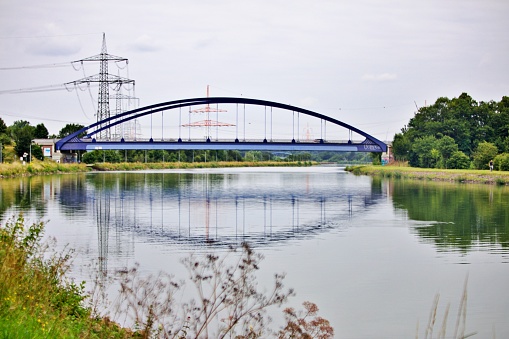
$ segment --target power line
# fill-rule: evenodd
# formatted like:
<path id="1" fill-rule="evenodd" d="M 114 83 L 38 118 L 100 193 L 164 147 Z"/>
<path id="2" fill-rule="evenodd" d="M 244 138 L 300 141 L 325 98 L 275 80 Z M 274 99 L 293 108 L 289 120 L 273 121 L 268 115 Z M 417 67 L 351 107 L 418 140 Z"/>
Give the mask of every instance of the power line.
<path id="1" fill-rule="evenodd" d="M 61 91 L 65 90 L 69 92 L 70 92 L 74 89 L 72 88 L 67 87 L 67 84 L 60 84 L 56 85 L 49 85 L 36 87 L 26 88 L 15 89 L 5 90 L 0 90 L 0 95 L 5 94 L 18 94 L 29 93 L 46 92 Z"/>
<path id="2" fill-rule="evenodd" d="M 0 114 L 6 116 L 11 116 L 19 118 L 35 119 L 39 120 L 50 121 L 68 123 L 76 123 L 76 121 L 70 121 L 57 119 L 45 118 L 44 117 L 36 116 L 25 115 L 17 113 L 9 113 L 1 112 Z"/>
<path id="3" fill-rule="evenodd" d="M 1 37 L 0 35 L 0 39 L 28 39 L 47 38 L 61 37 L 74 36 L 80 36 L 91 35 L 102 34 L 102 32 L 94 32 L 96 33 L 91 33 L 73 34 L 69 34 L 53 35 L 33 36 L 21 36 Z"/>
<path id="4" fill-rule="evenodd" d="M 31 69 L 52 68 L 65 67 L 67 67 L 72 66 L 71 62 L 67 62 L 63 63 L 44 64 L 38 65 L 23 66 L 5 67 L 0 67 L 1 72 L 2 71 L 9 70 Z"/>

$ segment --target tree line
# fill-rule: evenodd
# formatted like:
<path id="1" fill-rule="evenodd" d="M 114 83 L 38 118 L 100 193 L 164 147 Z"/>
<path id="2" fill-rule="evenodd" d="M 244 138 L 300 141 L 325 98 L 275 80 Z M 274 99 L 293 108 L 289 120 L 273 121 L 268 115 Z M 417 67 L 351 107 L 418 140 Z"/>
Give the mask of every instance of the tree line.
<path id="1" fill-rule="evenodd" d="M 500 101 L 478 102 L 466 93 L 462 93 L 458 98 L 449 99 L 445 97 L 438 98 L 435 103 L 429 106 L 419 108 L 412 119 L 393 137 L 392 150 L 395 160 L 400 161 L 407 161 L 411 167 L 433 168 L 468 169 L 488 169 L 490 161 L 493 161 L 495 170 L 509 170 L 509 97 L 503 96 Z"/>
<path id="2" fill-rule="evenodd" d="M 16 120 L 11 126 L 7 126 L 2 118 L 0 118 L 0 142 L 2 153 L 6 145 L 7 146 L 13 146 L 15 153 L 18 157 L 22 157 L 25 153 L 27 154 L 31 153 L 32 157 L 41 160 L 44 158 L 42 150 L 39 145 L 32 143 L 33 139 L 62 138 L 84 127 L 83 125 L 75 124 L 68 124 L 61 129 L 58 134 L 50 134 L 43 122 L 34 126 L 28 121 L 24 120 Z"/>
<path id="3" fill-rule="evenodd" d="M 195 162 L 228 161 L 266 161 L 270 160 L 330 162 L 356 164 L 361 163 L 367 163 L 372 161 L 372 155 L 368 153 L 350 152 L 282 152 L 276 153 L 256 151 L 241 152 L 236 150 L 223 150 L 213 151 L 209 150 L 197 151 L 143 150 L 97 150 L 80 153 L 79 160 L 87 163 L 108 162 L 112 163 L 127 162 Z M 67 124 L 56 134 L 49 134 L 48 130 L 43 123 L 33 126 L 29 121 L 23 120 L 15 121 L 11 126 L 7 126 L 2 118 L 0 118 L 0 142 L 3 150 L 6 146 L 12 145 L 17 156 L 21 157 L 25 154 L 31 154 L 33 159 L 44 160 L 41 146 L 30 142 L 33 140 L 51 138 L 60 139 L 85 127 L 79 124 Z"/>

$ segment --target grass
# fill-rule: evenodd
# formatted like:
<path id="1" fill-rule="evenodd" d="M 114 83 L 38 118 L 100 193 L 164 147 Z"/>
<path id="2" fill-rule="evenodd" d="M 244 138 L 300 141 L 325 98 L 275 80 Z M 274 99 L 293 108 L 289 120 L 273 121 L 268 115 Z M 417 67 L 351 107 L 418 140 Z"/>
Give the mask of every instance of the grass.
<path id="1" fill-rule="evenodd" d="M 156 169 L 183 169 L 206 168 L 250 167 L 291 167 L 312 166 L 317 162 L 305 161 L 284 162 L 274 161 L 253 161 L 236 162 L 232 161 L 212 162 L 197 162 L 193 163 L 181 162 L 174 162 L 142 163 L 138 162 L 132 163 L 98 163 L 93 165 L 79 164 L 75 163 L 69 164 L 63 164 L 50 161 L 41 161 L 35 160 L 31 163 L 23 165 L 20 161 L 8 164 L 0 164 L 0 178 L 35 175 L 85 172 L 93 170 L 102 171 L 124 171 Z"/>
<path id="2" fill-rule="evenodd" d="M 295 161 L 293 162 L 267 161 L 254 161 L 256 162 L 248 161 L 239 162 L 233 161 L 220 161 L 218 162 L 196 162 L 192 163 L 184 162 L 174 162 L 142 163 L 138 162 L 134 163 L 99 163 L 92 165 L 93 169 L 101 171 L 137 170 L 160 169 L 185 169 L 208 168 L 220 168 L 243 167 L 292 167 L 311 166 L 316 163 L 310 161 L 306 162 Z"/>
<path id="3" fill-rule="evenodd" d="M 71 250 L 58 254 L 54 253 L 48 256 L 48 251 L 52 244 L 42 245 L 41 240 L 44 228 L 42 222 L 25 227 L 25 221 L 22 215 L 11 219 L 5 225 L 0 228 L 0 337 L 5 338 L 133 338 L 136 334 L 131 331 L 120 327 L 106 319 L 94 317 L 89 309 L 83 306 L 83 302 L 86 298 L 84 291 L 84 284 L 77 284 L 66 280 L 65 275 L 69 267 L 71 256 Z"/>
<path id="4" fill-rule="evenodd" d="M 70 164 L 66 164 L 58 163 L 50 161 L 43 161 L 35 160 L 30 163 L 24 165 L 20 162 L 16 162 L 9 164 L 0 164 L 0 177 L 10 177 L 34 175 L 52 174 L 63 173 L 68 173 L 85 172 L 91 170 L 86 164 L 78 164 L 74 163 Z"/>
<path id="5" fill-rule="evenodd" d="M 500 185 L 509 185 L 509 172 L 502 171 L 476 170 L 439 169 L 419 168 L 404 166 L 381 166 L 369 165 L 365 166 L 350 166 L 345 169 L 356 175 L 368 175 L 386 178 L 401 178 L 425 180 L 454 182 L 463 183 L 493 184 Z"/>

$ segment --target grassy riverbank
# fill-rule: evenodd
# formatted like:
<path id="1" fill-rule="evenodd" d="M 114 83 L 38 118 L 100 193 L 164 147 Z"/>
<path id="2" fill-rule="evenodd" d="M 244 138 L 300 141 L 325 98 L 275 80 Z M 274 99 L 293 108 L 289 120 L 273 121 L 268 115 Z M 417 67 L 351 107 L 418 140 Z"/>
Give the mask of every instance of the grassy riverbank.
<path id="1" fill-rule="evenodd" d="M 86 164 L 63 164 L 50 161 L 37 161 L 35 160 L 31 163 L 23 165 L 21 162 L 17 162 L 8 164 L 0 164 L 0 178 L 4 177 L 8 177 L 25 176 L 47 174 L 70 173 L 85 172 L 91 170 Z"/>
<path id="2" fill-rule="evenodd" d="M 500 171 L 478 170 L 435 169 L 423 168 L 417 168 L 405 166 L 379 166 L 369 165 L 367 166 L 348 166 L 346 170 L 357 175 L 367 175 L 391 178 L 403 178 L 424 180 L 453 182 L 486 184 L 509 185 L 509 172 Z"/>
<path id="3" fill-rule="evenodd" d="M 299 167 L 316 165 L 316 162 L 307 161 L 281 162 L 283 161 L 237 162 L 232 161 L 228 162 L 201 162 L 189 163 L 185 162 L 135 163 L 100 163 L 89 165 L 83 163 L 79 164 L 63 164 L 50 161 L 38 161 L 34 160 L 32 163 L 23 165 L 22 163 L 18 162 L 10 164 L 0 164 L 0 178 L 5 177 L 11 177 L 50 174 L 86 172 L 94 170 L 101 171 L 126 171 L 157 169 L 183 169 L 206 168 L 248 167 Z"/>
<path id="4" fill-rule="evenodd" d="M 93 317 L 91 309 L 84 306 L 83 302 L 86 298 L 82 285 L 78 285 L 67 280 L 65 275 L 69 267 L 70 252 L 58 253 L 48 256 L 49 246 L 44 246 L 41 241 L 44 225 L 38 222 L 26 227 L 23 216 L 8 221 L 4 226 L 0 227 L 0 338 L 133 338 L 137 335 L 129 330 L 120 327 L 104 318 Z"/>
<path id="5" fill-rule="evenodd" d="M 209 168 L 220 168 L 243 167 L 302 167 L 316 165 L 316 162 L 303 162 L 297 161 L 293 162 L 271 161 L 259 161 L 254 162 L 248 161 L 239 162 L 233 161 L 223 161 L 219 162 L 197 162 L 193 163 L 183 162 L 133 163 L 98 163 L 93 165 L 92 168 L 99 171 L 114 171 L 137 170 L 162 169 L 186 169 Z"/>

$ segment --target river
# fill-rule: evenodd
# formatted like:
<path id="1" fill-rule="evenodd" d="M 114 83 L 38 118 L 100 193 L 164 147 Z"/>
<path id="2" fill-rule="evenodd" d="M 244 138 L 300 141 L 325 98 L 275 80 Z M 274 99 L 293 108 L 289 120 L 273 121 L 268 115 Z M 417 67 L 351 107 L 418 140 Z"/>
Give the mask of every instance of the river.
<path id="1" fill-rule="evenodd" d="M 246 242 L 264 257 L 259 274 L 259 284 L 270 283 L 274 273 L 286 273 L 285 286 L 294 288 L 297 293 L 288 306 L 298 307 L 303 301 L 313 301 L 320 309 L 319 314 L 330 321 L 338 338 L 423 338 L 435 296 L 439 294 L 437 334 L 449 303 L 446 338 L 453 336 L 463 293 L 467 292 L 465 333 L 477 333 L 473 338 L 509 338 L 509 187 L 392 179 L 379 179 L 347 173 L 340 167 L 305 167 L 299 168 L 242 168 L 93 173 L 2 179 L 0 210 L 2 221 L 22 210 L 31 221 L 47 220 L 46 237 L 56 237 L 59 249 L 67 245 L 77 251 L 71 276 L 79 280 L 88 280 L 91 262 L 97 262 L 100 270 L 107 274 L 139 262 L 141 273 L 169 272 L 182 279 L 188 275 L 179 260 L 191 253 L 223 253 Z"/>

